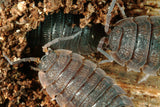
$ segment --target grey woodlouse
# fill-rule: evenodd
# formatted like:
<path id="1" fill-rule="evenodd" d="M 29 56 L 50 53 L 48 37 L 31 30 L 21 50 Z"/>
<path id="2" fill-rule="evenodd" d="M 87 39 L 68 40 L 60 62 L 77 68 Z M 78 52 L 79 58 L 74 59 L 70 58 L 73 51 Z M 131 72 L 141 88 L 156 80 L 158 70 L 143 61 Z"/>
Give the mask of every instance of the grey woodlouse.
<path id="1" fill-rule="evenodd" d="M 146 16 L 137 16 L 139 17 L 131 18 L 127 18 L 122 20 L 118 22 L 110 34 L 109 39 L 109 46 L 112 51 L 110 54 L 114 59 L 117 62 L 121 65 L 125 65 L 129 68 L 135 71 L 140 71 L 140 67 L 142 69 L 144 73 L 149 74 L 156 74 L 156 71 L 159 69 L 160 65 L 160 29 L 160 17 L 158 16 L 150 16 L 152 17 Z"/>
<path id="2" fill-rule="evenodd" d="M 151 75 L 156 75 L 158 70 L 160 67 L 160 29 L 160 16 L 139 16 L 134 18 L 132 17 L 126 18 L 121 20 L 116 23 L 114 28 L 109 35 L 109 39 L 104 37 L 100 41 L 98 48 L 101 48 L 103 43 L 104 43 L 109 47 L 108 49 L 112 51 L 110 52 L 108 56 L 107 53 L 103 53 L 110 59 L 102 62 L 110 62 L 114 60 L 118 63 L 123 66 L 125 66 L 130 70 L 128 71 L 133 70 L 138 72 L 143 71 L 146 75 L 140 82 L 144 81 L 145 80 Z M 107 22 L 105 28 L 106 33 L 108 32 L 109 24 L 109 22 Z M 106 16 L 109 17 L 111 16 Z"/>
<path id="3" fill-rule="evenodd" d="M 51 45 L 50 48 L 54 50 L 55 49 L 68 49 L 73 51 L 74 52 L 79 53 L 85 55 L 96 52 L 97 51 L 97 47 L 100 40 L 105 34 L 104 30 L 103 30 L 104 28 L 105 27 L 100 24 L 94 24 L 91 26 L 86 26 L 85 28 L 81 28 L 79 27 L 80 15 L 66 14 L 64 14 L 62 10 L 57 13 L 50 15 L 46 16 L 44 22 L 42 22 L 38 28 L 27 33 L 28 43 L 31 46 L 36 46 L 41 47 L 45 44 L 55 39 L 59 38 L 70 37 L 76 35 L 74 38 L 66 40 L 58 40 L 60 41 L 56 43 Z"/>
<path id="4" fill-rule="evenodd" d="M 51 52 L 47 55 L 44 55 L 41 59 L 41 63 L 39 64 L 39 68 L 35 68 L 35 69 L 39 69 L 38 76 L 41 84 L 44 89 L 45 89 L 52 99 L 55 99 L 61 107 L 93 107 L 123 107 L 130 106 L 132 107 L 133 105 L 132 101 L 126 95 L 122 88 L 115 84 L 111 78 L 107 76 L 103 70 L 99 68 L 97 68 L 96 64 L 91 61 L 84 59 L 84 57 L 71 51 L 62 49 L 58 49 L 53 52 Z M 10 64 L 14 64 L 19 63 L 25 61 L 36 61 L 36 58 L 32 59 L 33 58 L 24 58 L 12 63 L 8 58 L 8 57 L 4 55 L 4 56 L 8 61 Z"/>

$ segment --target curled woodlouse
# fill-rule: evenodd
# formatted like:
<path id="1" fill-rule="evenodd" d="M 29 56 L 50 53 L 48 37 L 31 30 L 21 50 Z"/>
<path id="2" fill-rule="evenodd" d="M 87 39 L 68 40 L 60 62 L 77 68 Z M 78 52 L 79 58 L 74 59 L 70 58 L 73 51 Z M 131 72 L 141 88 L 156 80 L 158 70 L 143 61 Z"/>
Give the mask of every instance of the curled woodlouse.
<path id="1" fill-rule="evenodd" d="M 45 55 L 41 58 L 41 62 L 38 69 L 40 70 L 38 74 L 39 79 L 42 86 L 47 92 L 50 96 L 52 98 L 56 100 L 61 107 L 92 107 L 90 106 L 97 107 L 116 107 L 133 106 L 133 104 L 131 100 L 126 95 L 122 88 L 115 84 L 111 78 L 107 76 L 103 70 L 99 68 L 97 68 L 96 64 L 88 60 L 84 59 L 84 57 L 71 51 L 62 49 L 58 49 L 53 52 L 51 52 L 47 55 Z M 21 61 L 26 61 L 31 60 L 35 61 L 35 57 L 34 59 L 30 58 L 28 59 L 26 58 L 19 60 L 18 63 Z M 11 62 L 8 58 L 4 55 L 9 62 Z"/>
<path id="2" fill-rule="evenodd" d="M 62 10 L 57 13 L 50 15 L 46 16 L 44 22 L 42 22 L 38 28 L 27 33 L 28 43 L 31 46 L 36 46 L 41 47 L 47 43 L 53 40 L 59 39 L 57 43 L 52 43 L 51 47 L 50 45 L 49 47 L 53 49 L 68 49 L 73 51 L 74 52 L 79 53 L 84 55 L 92 53 L 97 51 L 97 47 L 100 40 L 105 34 L 104 30 L 103 30 L 104 28 L 105 27 L 100 24 L 92 24 L 89 28 L 89 26 L 82 28 L 79 27 L 80 15 L 66 14 L 64 14 Z M 71 39 L 65 39 L 65 36 L 66 37 L 73 38 Z M 64 39 L 65 40 L 62 40 L 60 39 Z"/>

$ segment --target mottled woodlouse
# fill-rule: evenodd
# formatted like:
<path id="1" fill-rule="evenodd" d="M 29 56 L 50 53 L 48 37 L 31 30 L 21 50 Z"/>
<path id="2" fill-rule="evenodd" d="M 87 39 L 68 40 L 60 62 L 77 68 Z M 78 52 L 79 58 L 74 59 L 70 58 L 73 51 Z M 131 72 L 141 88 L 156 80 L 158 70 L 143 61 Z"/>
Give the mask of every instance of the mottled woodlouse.
<path id="1" fill-rule="evenodd" d="M 134 70 L 135 71 L 140 71 L 141 68 L 145 74 L 156 74 L 156 71 L 159 69 L 160 65 L 160 17 L 158 16 L 150 16 L 152 17 L 146 16 L 137 16 L 139 17 L 131 18 L 127 18 L 119 21 L 114 28 L 110 34 L 109 38 L 109 42 L 108 44 L 110 49 L 112 50 L 110 54 L 115 61 L 124 66 L 125 65 L 130 69 Z"/>
<path id="2" fill-rule="evenodd" d="M 70 52 L 72 51 L 62 49 L 58 49 L 53 52 L 51 52 L 47 55 L 44 55 L 41 59 L 41 61 L 39 65 L 39 68 L 35 68 L 35 69 L 39 69 L 38 77 L 43 88 L 45 89 L 52 99 L 55 99 L 61 107 L 92 107 L 90 106 L 97 107 L 116 107 L 133 106 L 133 104 L 131 100 L 126 95 L 122 88 L 115 84 L 111 78 L 107 76 L 103 70 L 99 68 L 97 68 L 96 64 L 88 60 L 84 59 L 84 57 L 78 54 L 74 53 Z M 36 59 L 29 58 L 25 58 L 18 61 L 16 62 L 18 63 L 31 60 L 36 61 Z M 6 59 L 10 62 L 11 62 L 8 58 L 4 55 Z M 16 63 L 15 61 L 14 64 Z"/>
<path id="3" fill-rule="evenodd" d="M 145 80 L 151 75 L 157 75 L 157 71 L 159 70 L 160 66 L 160 29 L 160 16 L 139 16 L 134 18 L 132 17 L 126 18 L 119 21 L 115 24 L 115 26 L 109 35 L 109 39 L 105 37 L 101 39 L 99 46 L 97 46 L 101 48 L 103 43 L 105 43 L 110 51 L 109 55 L 107 55 L 107 53 L 104 54 L 110 59 L 105 62 L 110 62 L 114 60 L 118 63 L 123 66 L 125 66 L 130 70 L 128 71 L 133 70 L 138 72 L 143 71 L 146 75 L 140 82 Z M 105 27 L 106 34 L 108 31 L 109 27 L 107 23 Z M 111 16 L 106 16 L 109 17 Z"/>

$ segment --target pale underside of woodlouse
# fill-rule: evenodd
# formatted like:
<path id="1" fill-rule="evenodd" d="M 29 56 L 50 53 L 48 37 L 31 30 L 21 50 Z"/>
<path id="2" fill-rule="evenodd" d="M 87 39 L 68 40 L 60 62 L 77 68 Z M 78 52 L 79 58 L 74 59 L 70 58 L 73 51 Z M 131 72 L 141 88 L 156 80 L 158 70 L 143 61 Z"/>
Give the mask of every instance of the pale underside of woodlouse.
<path id="1" fill-rule="evenodd" d="M 50 97 L 56 100 L 60 106 L 65 107 L 92 107 L 90 106 L 97 107 L 116 107 L 133 106 L 133 104 L 131 100 L 126 95 L 126 94 L 118 85 L 114 84 L 113 80 L 110 77 L 106 76 L 105 72 L 101 69 L 97 67 L 94 63 L 88 60 L 86 60 L 80 55 L 72 52 L 68 50 L 59 49 L 54 52 L 53 52 L 46 55 L 41 58 L 41 62 L 39 66 L 40 70 L 38 74 L 42 87 L 46 90 Z"/>
<path id="2" fill-rule="evenodd" d="M 137 71 L 138 73 L 141 69 L 144 73 L 151 75 L 156 75 L 156 73 L 160 66 L 160 16 L 150 16 L 152 17 L 146 16 L 137 16 L 139 17 L 131 18 L 133 17 L 126 18 L 117 22 L 114 28 L 110 34 L 109 39 L 109 46 L 111 50 L 110 54 L 115 61 L 121 65 L 126 66 L 131 70 Z"/>

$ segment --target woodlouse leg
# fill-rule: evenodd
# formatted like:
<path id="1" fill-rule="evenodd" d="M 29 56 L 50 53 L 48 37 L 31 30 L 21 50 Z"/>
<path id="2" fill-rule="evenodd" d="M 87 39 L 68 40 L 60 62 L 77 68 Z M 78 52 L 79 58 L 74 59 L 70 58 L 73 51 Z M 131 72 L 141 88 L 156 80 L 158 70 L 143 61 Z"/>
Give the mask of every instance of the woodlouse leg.
<path id="1" fill-rule="evenodd" d="M 56 38 L 46 44 L 42 47 L 43 51 L 43 52 L 48 53 L 48 47 L 49 47 L 54 44 L 60 41 L 63 41 L 73 39 L 79 35 L 82 31 L 80 31 L 76 33 L 71 36 L 67 37 L 62 37 Z"/>
<path id="2" fill-rule="evenodd" d="M 133 69 L 127 67 L 127 72 L 134 71 Z M 140 71 L 139 70 L 139 72 L 140 72 Z"/>
<path id="3" fill-rule="evenodd" d="M 146 74 L 143 78 L 138 81 L 138 84 L 143 82 L 144 81 L 145 81 L 149 78 L 150 74 Z"/>
<path id="4" fill-rule="evenodd" d="M 49 101 L 55 101 L 56 99 L 57 98 L 53 98 Z"/>
<path id="5" fill-rule="evenodd" d="M 24 62 L 29 62 L 34 61 L 32 62 L 40 63 L 40 59 L 39 58 L 31 57 L 27 58 L 23 58 L 19 60 L 15 61 L 12 62 L 8 57 L 9 56 L 7 56 L 3 53 L 4 58 L 8 61 L 10 65 L 18 64 Z"/>
<path id="6" fill-rule="evenodd" d="M 113 58 L 106 52 L 102 49 L 102 45 L 105 43 L 105 39 L 107 38 L 103 37 L 100 41 L 98 45 L 97 50 L 98 51 L 106 57 L 109 59 L 107 60 L 103 60 L 100 62 L 98 63 L 100 64 L 108 62 L 113 62 Z"/>
<path id="7" fill-rule="evenodd" d="M 97 50 L 104 55 L 104 56 L 108 58 L 108 60 L 103 60 L 98 63 L 101 64 L 108 62 L 113 62 L 113 58 L 107 53 L 103 50 L 101 49 Z"/>
<path id="8" fill-rule="evenodd" d="M 145 74 L 145 76 L 144 76 L 140 79 L 138 79 L 138 84 L 139 84 L 147 80 L 151 74 Z M 133 69 L 127 68 L 127 72 L 134 71 Z M 139 72 L 141 72 L 140 70 Z M 139 77 L 138 76 L 138 78 L 139 78 Z"/>
<path id="9" fill-rule="evenodd" d="M 121 13 L 123 18 L 127 18 L 127 17 L 124 10 L 119 4 L 120 3 L 116 3 L 120 11 L 120 13 Z"/>
<path id="10" fill-rule="evenodd" d="M 31 69 L 35 71 L 41 71 L 41 69 L 36 67 L 31 66 Z"/>
<path id="11" fill-rule="evenodd" d="M 111 13 L 115 5 L 116 1 L 117 0 L 114 0 L 112 1 L 107 14 L 106 19 L 105 30 L 106 34 L 108 31 L 111 18 Z"/>

